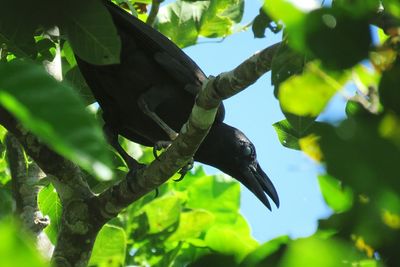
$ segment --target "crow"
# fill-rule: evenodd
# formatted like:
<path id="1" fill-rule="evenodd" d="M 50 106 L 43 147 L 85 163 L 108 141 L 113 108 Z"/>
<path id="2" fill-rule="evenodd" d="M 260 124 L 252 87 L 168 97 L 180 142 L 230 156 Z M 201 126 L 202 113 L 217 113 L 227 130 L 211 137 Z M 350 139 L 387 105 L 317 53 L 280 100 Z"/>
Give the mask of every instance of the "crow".
<path id="1" fill-rule="evenodd" d="M 104 128 L 109 141 L 126 162 L 130 169 L 138 168 L 140 164 L 126 153 L 118 143 L 118 135 L 145 146 L 156 146 L 160 140 L 173 140 L 182 126 L 187 120 L 193 106 L 197 93 L 206 77 L 202 70 L 197 66 L 195 62 L 171 41 L 159 32 L 109 1 L 104 1 L 116 27 L 121 41 L 120 63 L 109 65 L 94 65 L 87 62 L 75 55 L 80 70 L 103 112 Z M 240 130 L 228 125 L 223 122 L 225 113 L 223 103 L 219 108 L 214 122 L 208 134 L 194 156 L 194 160 L 213 166 L 238 180 L 250 190 L 271 211 L 271 206 L 265 194 L 267 194 L 279 208 L 279 199 L 274 186 L 257 161 L 256 150 L 252 143 Z"/>

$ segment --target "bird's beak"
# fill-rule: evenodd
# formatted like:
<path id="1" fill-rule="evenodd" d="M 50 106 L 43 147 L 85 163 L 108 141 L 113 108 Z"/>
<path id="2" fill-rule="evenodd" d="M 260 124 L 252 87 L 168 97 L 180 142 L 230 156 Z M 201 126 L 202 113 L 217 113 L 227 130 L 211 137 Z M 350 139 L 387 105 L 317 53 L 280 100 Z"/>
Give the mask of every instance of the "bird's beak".
<path id="1" fill-rule="evenodd" d="M 271 206 L 268 199 L 265 194 L 269 196 L 278 208 L 279 206 L 279 199 L 278 195 L 274 186 L 267 175 L 261 168 L 258 162 L 254 162 L 256 163 L 247 167 L 245 173 L 244 172 L 245 179 L 248 184 L 246 185 L 259 199 L 269 210 L 271 210 Z"/>

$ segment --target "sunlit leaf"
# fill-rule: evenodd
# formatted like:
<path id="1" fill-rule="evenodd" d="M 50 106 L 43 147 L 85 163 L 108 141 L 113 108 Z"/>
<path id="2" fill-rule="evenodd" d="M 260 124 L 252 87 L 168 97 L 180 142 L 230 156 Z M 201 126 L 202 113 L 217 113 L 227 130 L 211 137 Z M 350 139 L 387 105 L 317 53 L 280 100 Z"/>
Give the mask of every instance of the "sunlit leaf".
<path id="1" fill-rule="evenodd" d="M 160 232 L 171 226 L 179 221 L 181 210 L 181 204 L 182 200 L 178 194 L 169 194 L 156 199 L 143 207 L 143 211 L 146 213 L 148 220 L 150 226 L 149 233 L 155 233 Z"/>
<path id="2" fill-rule="evenodd" d="M 209 4 L 208 1 L 189 2 L 180 0 L 178 0 L 161 8 L 158 14 L 158 22 L 157 27 L 159 31 L 170 38 L 176 44 L 180 47 L 184 47 L 192 45 L 196 43 L 198 36 L 198 27 L 202 14 Z"/>
<path id="3" fill-rule="evenodd" d="M 235 256 L 236 261 L 239 262 L 244 259 L 244 257 L 258 246 L 258 244 L 252 237 L 248 236 L 242 234 L 237 232 L 234 228 L 214 226 L 206 233 L 205 241 L 210 248 L 214 251 L 216 251 L 222 254 Z"/>
<path id="4" fill-rule="evenodd" d="M 8 219 L 0 222 L 0 266 L 3 267 L 24 267 L 28 266 L 33 267 L 40 267 L 49 266 L 41 256 L 39 252 L 36 248 L 34 238 L 27 233 L 21 230 L 21 228 L 18 224 L 18 222 Z"/>
<path id="5" fill-rule="evenodd" d="M 209 5 L 202 16 L 200 30 L 199 34 L 206 37 L 224 37 L 227 35 L 231 34 L 233 24 L 240 22 L 243 14 L 244 8 L 244 0 L 211 0 Z"/>
<path id="6" fill-rule="evenodd" d="M 271 265 L 272 266 L 278 264 L 273 264 L 268 260 L 275 260 L 276 262 L 276 258 L 272 259 L 272 255 L 281 251 L 286 248 L 287 244 L 290 242 L 290 238 L 287 236 L 282 236 L 271 240 L 261 245 L 249 254 L 246 257 L 241 264 L 242 267 L 267 266 Z"/>
<path id="7" fill-rule="evenodd" d="M 54 244 L 56 244 L 58 232 L 59 232 L 61 220 L 62 208 L 61 202 L 59 198 L 57 193 L 51 184 L 41 190 L 38 195 L 38 205 L 40 210 L 44 216 L 48 216 L 50 220 L 50 224 L 45 228 L 45 231 L 50 240 Z"/>
<path id="8" fill-rule="evenodd" d="M 299 8 L 292 2 L 285 0 L 271 0 L 266 2 L 264 6 L 266 8 L 266 12 L 276 21 L 282 21 L 285 25 L 288 32 L 289 42 L 290 45 L 299 52 L 306 52 L 305 40 L 304 33 L 304 24 L 306 16 L 305 12 Z"/>
<path id="9" fill-rule="evenodd" d="M 287 252 L 285 253 L 281 262 L 280 266 L 285 267 L 296 267 L 300 266 L 317 267 L 323 266 L 326 267 L 332 267 L 343 266 L 343 262 L 350 262 L 348 263 L 357 262 L 364 259 L 361 253 L 360 253 L 348 243 L 339 240 L 331 239 L 322 239 L 315 237 L 309 237 L 311 238 L 300 239 L 293 241 L 289 244 Z"/>
<path id="10" fill-rule="evenodd" d="M 110 225 L 105 225 L 100 231 L 97 236 L 89 263 L 89 266 L 93 266 L 92 265 L 108 267 L 115 266 L 115 267 L 124 265 L 125 260 L 127 240 L 125 232 L 122 228 Z"/>
<path id="11" fill-rule="evenodd" d="M 319 183 L 322 195 L 329 206 L 331 208 L 336 212 L 343 212 L 351 208 L 353 200 L 353 194 L 350 188 L 343 186 L 339 181 L 332 177 L 328 175 L 319 175 L 318 178 Z"/>
<path id="12" fill-rule="evenodd" d="M 214 215 L 206 210 L 193 210 L 195 211 L 184 212 L 180 214 L 179 225 L 177 230 L 166 240 L 170 242 L 177 241 L 183 241 L 187 239 L 194 238 L 198 237 L 201 233 L 206 231 L 207 227 L 208 229 L 214 220 Z"/>
<path id="13" fill-rule="evenodd" d="M 343 87 L 348 78 L 348 74 L 344 73 L 328 72 L 320 68 L 314 63 L 309 63 L 306 70 L 301 76 L 292 76 L 282 84 L 279 93 L 279 99 L 283 110 L 297 115 L 315 117 L 321 113 L 335 93 Z"/>

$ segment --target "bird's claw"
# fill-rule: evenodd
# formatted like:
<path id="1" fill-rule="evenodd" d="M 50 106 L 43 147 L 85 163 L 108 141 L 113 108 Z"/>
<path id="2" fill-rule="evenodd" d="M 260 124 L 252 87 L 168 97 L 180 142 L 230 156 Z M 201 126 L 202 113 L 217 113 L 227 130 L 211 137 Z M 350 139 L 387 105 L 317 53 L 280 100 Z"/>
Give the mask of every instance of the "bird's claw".
<path id="1" fill-rule="evenodd" d="M 180 169 L 178 173 L 180 174 L 180 177 L 177 179 L 173 179 L 173 181 L 178 182 L 184 179 L 184 178 L 188 171 L 189 171 L 193 168 L 194 162 L 193 157 L 185 166 Z"/>
<path id="2" fill-rule="evenodd" d="M 154 146 L 153 149 L 153 154 L 155 158 L 155 159 L 159 160 L 159 155 L 158 157 L 157 151 L 159 151 L 163 149 L 167 149 L 171 144 L 173 142 L 169 141 L 157 141 Z"/>

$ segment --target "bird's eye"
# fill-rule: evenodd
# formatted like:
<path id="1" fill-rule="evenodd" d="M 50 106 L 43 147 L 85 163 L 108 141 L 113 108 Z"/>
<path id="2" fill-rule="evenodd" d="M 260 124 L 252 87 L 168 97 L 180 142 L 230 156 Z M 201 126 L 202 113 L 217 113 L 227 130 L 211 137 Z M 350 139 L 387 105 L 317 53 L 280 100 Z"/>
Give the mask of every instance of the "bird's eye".
<path id="1" fill-rule="evenodd" d="M 246 156 L 250 156 L 252 153 L 252 148 L 249 146 L 245 146 L 243 152 L 244 155 Z"/>

